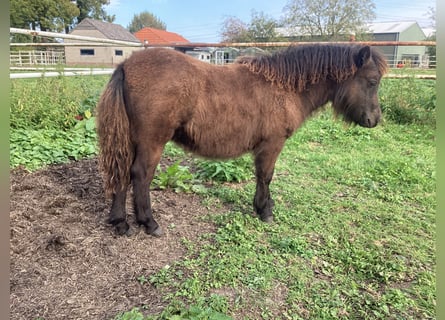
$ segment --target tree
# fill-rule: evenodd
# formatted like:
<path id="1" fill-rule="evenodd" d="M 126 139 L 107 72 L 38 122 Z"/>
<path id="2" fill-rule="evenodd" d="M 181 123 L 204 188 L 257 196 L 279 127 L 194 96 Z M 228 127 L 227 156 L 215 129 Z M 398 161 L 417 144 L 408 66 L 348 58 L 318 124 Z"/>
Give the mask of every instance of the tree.
<path id="1" fill-rule="evenodd" d="M 312 37 L 322 40 L 344 40 L 352 34 L 360 34 L 364 32 L 363 28 L 375 18 L 375 5 L 372 0 L 289 0 L 288 4 L 285 6 L 284 11 L 286 12 L 284 21 L 287 27 L 300 35 Z"/>
<path id="2" fill-rule="evenodd" d="M 259 42 L 276 41 L 278 37 L 276 32 L 277 22 L 272 18 L 261 12 L 253 10 L 251 14 L 251 20 L 248 24 L 236 17 L 230 16 L 225 19 L 222 25 L 221 37 L 223 42 Z"/>
<path id="3" fill-rule="evenodd" d="M 110 4 L 110 0 L 75 0 L 76 4 L 80 12 L 77 18 L 77 23 L 81 22 L 84 18 L 90 18 L 98 20 L 102 20 L 108 22 L 113 22 L 115 19 L 115 15 L 109 16 L 105 11 L 104 6 Z"/>
<path id="4" fill-rule="evenodd" d="M 250 42 L 248 30 L 248 26 L 243 21 L 238 18 L 233 16 L 230 16 L 225 18 L 222 24 L 222 29 L 221 34 L 222 42 Z"/>
<path id="5" fill-rule="evenodd" d="M 165 30 L 166 30 L 166 24 L 153 14 L 147 11 L 143 11 L 143 12 L 134 15 L 130 23 L 127 27 L 128 30 L 133 33 L 140 30 L 145 27 L 151 27 L 156 29 Z"/>
<path id="6" fill-rule="evenodd" d="M 10 25 L 13 27 L 22 28 L 45 31 L 52 31 L 61 32 L 68 26 L 72 24 L 73 19 L 79 14 L 79 8 L 69 0 L 11 0 L 10 5 Z"/>
<path id="7" fill-rule="evenodd" d="M 37 30 L 60 32 L 64 31 L 67 33 L 78 23 L 86 17 L 103 20 L 109 22 L 113 22 L 116 17 L 107 15 L 104 9 L 105 4 L 109 4 L 109 0 L 79 0 L 75 1 L 69 0 L 11 0 L 10 5 L 10 25 L 13 27 Z"/>
<path id="8" fill-rule="evenodd" d="M 278 37 L 276 30 L 277 24 L 276 20 L 268 16 L 262 12 L 257 12 L 253 9 L 251 16 L 251 21 L 248 27 L 248 32 L 251 39 L 256 42 L 261 42 L 276 41 Z"/>
<path id="9" fill-rule="evenodd" d="M 437 59 L 436 46 L 427 46 L 426 48 L 426 52 L 430 58 L 429 65 L 429 67 L 436 67 Z M 430 7 L 428 13 L 431 20 L 431 25 L 435 30 L 436 28 L 436 11 L 434 7 Z M 434 33 L 428 36 L 426 40 L 433 41 L 437 41 L 436 36 L 436 32 L 434 32 Z"/>
<path id="10" fill-rule="evenodd" d="M 436 11 L 435 7 L 429 7 L 428 11 L 428 15 L 431 20 L 431 27 L 436 28 Z"/>

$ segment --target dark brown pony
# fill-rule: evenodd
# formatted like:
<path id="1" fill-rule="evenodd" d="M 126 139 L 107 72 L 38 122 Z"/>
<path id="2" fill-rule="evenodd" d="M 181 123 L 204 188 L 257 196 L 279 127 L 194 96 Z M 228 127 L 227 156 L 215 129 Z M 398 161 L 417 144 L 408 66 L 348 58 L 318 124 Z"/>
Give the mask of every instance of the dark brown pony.
<path id="1" fill-rule="evenodd" d="M 134 207 L 137 222 L 145 226 L 147 233 L 158 236 L 163 233 L 152 215 L 149 187 L 166 143 L 171 140 L 197 155 L 215 159 L 224 159 L 236 157 L 248 152 L 253 153 L 256 170 L 256 191 L 253 202 L 254 209 L 263 221 L 272 221 L 273 200 L 270 195 L 269 187 L 273 174 L 276 160 L 286 141 L 311 113 L 328 102 L 332 102 L 333 109 L 347 121 L 371 128 L 378 124 L 381 114 L 377 94 L 379 83 L 387 68 L 386 62 L 382 55 L 368 46 L 345 45 L 307 45 L 291 47 L 271 55 L 239 58 L 233 65 L 217 66 L 205 63 L 171 49 L 148 49 L 135 53 L 117 67 L 100 99 L 97 109 L 97 120 L 100 149 L 100 164 L 104 177 L 104 187 L 107 195 L 113 196 L 109 220 L 116 228 L 118 234 L 125 234 L 130 229 L 126 219 L 125 202 L 130 181 L 133 187 Z"/>

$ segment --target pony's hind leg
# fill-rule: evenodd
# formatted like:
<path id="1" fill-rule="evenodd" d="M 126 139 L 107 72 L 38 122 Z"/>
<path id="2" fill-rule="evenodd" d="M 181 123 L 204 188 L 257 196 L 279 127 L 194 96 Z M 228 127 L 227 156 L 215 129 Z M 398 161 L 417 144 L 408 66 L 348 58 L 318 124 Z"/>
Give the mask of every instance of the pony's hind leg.
<path id="1" fill-rule="evenodd" d="M 150 196 L 149 187 L 153 178 L 156 168 L 162 154 L 163 146 L 158 146 L 149 150 L 144 150 L 141 148 L 137 151 L 135 159 L 131 169 L 131 176 L 133 187 L 133 192 L 134 208 L 137 222 L 146 227 L 146 233 L 156 236 L 160 236 L 163 234 L 162 230 L 153 217 Z"/>
<path id="2" fill-rule="evenodd" d="M 273 216 L 272 209 L 274 205 L 273 199 L 271 198 L 269 186 L 273 176 L 276 161 L 285 142 L 280 140 L 278 141 L 270 141 L 262 143 L 255 151 L 256 186 L 256 190 L 253 203 L 255 211 L 259 216 L 262 221 L 269 222 L 273 222 Z"/>
<path id="3" fill-rule="evenodd" d="M 123 188 L 124 189 L 113 194 L 112 199 L 112 204 L 111 208 L 108 222 L 114 226 L 117 234 L 122 235 L 127 233 L 129 229 L 129 226 L 126 220 L 126 214 L 125 207 L 127 191 L 127 187 Z"/>

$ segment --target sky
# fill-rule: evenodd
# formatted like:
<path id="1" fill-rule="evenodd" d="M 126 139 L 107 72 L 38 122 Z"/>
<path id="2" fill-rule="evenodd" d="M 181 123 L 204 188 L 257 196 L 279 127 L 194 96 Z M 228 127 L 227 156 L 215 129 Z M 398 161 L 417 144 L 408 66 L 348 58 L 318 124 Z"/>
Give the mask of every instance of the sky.
<path id="1" fill-rule="evenodd" d="M 170 0 L 111 0 L 109 5 L 105 7 L 107 14 L 116 16 L 114 23 L 127 27 L 135 15 L 147 10 L 167 25 L 167 31 L 178 33 L 191 42 L 199 42 L 216 43 L 221 41 L 220 33 L 223 21 L 228 17 L 236 17 L 246 23 L 250 22 L 253 10 L 264 13 L 268 16 L 279 20 L 283 15 L 283 9 L 290 0 Z M 401 0 L 374 0 L 376 16 L 375 22 L 416 21 L 423 28 L 431 28 L 431 21 L 428 12 L 429 7 L 436 7 L 436 0 L 413 1 Z"/>

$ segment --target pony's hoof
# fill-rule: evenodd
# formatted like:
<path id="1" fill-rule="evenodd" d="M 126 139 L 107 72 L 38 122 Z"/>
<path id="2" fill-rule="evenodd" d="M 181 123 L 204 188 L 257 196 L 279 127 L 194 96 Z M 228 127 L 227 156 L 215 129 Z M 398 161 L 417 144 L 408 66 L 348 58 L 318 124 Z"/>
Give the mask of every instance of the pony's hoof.
<path id="1" fill-rule="evenodd" d="M 149 232 L 147 228 L 147 233 L 155 237 L 160 237 L 164 234 L 161 228 L 159 226 L 157 227 L 153 230 Z"/>
<path id="2" fill-rule="evenodd" d="M 121 236 L 126 234 L 127 235 L 131 235 L 131 232 L 128 223 L 125 221 L 123 221 L 115 225 L 115 230 L 118 235 Z"/>
<path id="3" fill-rule="evenodd" d="M 268 215 L 270 216 L 260 216 L 260 218 L 263 222 L 268 223 L 272 223 L 273 221 L 274 220 L 272 215 Z"/>
<path id="4" fill-rule="evenodd" d="M 128 229 L 125 233 L 126 236 L 129 237 L 130 237 L 136 234 L 137 232 L 135 231 L 138 231 L 133 228 L 128 228 Z"/>

